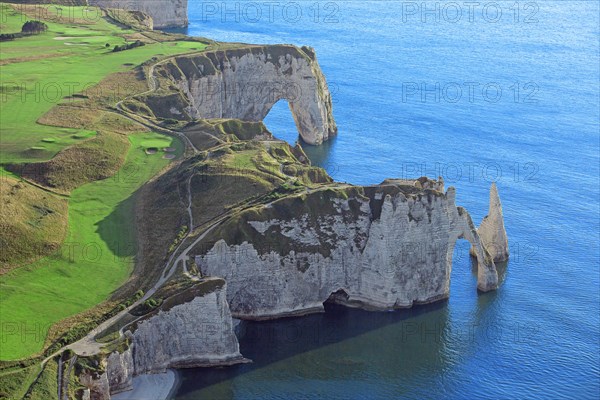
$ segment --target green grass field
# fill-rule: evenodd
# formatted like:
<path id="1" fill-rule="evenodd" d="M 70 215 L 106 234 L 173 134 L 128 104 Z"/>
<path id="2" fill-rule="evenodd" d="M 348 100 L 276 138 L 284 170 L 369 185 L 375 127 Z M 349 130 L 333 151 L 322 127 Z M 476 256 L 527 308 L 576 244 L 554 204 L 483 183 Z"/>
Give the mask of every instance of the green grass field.
<path id="1" fill-rule="evenodd" d="M 0 332 L 0 361 L 32 356 L 42 350 L 49 328 L 65 318 L 91 308 L 108 299 L 113 291 L 122 285 L 132 271 L 136 249 L 134 210 L 137 190 L 169 163 L 160 149 L 173 146 L 178 157 L 184 152 L 181 141 L 160 134 L 147 132 L 129 134 L 123 144 L 130 143 L 130 148 L 117 149 L 122 153 L 127 152 L 126 160 L 115 175 L 106 179 L 84 184 L 72 191 L 68 197 L 68 224 L 66 238 L 59 251 L 0 276 L 0 306 L 2 317 Z M 112 47 L 133 41 L 139 32 L 112 24 L 105 18 L 80 18 L 86 11 L 99 12 L 97 8 L 52 6 L 51 10 L 75 17 L 71 20 L 52 18 L 43 21 L 49 26 L 48 32 L 1 43 L 0 103 L 2 108 L 0 123 L 0 164 L 37 162 L 51 159 L 66 147 L 98 137 L 96 130 L 107 129 L 101 124 L 87 130 L 41 125 L 37 121 L 56 105 L 83 100 L 70 98 L 74 94 L 83 93 L 113 73 L 129 71 L 147 60 L 203 49 L 205 44 L 186 40 L 149 41 L 144 47 L 113 53 Z M 0 33 L 17 33 L 25 21 L 38 18 L 21 14 L 5 3 L 0 3 Z M 0 174 L 17 178 L 0 166 Z M 157 154 L 147 154 L 147 148 L 159 148 Z M 61 115 L 54 114 L 52 121 L 60 122 Z M 100 115 L 98 110 L 91 109 L 89 115 Z"/>
<path id="2" fill-rule="evenodd" d="M 0 58 L 2 65 L 0 102 L 2 107 L 0 155 L 2 163 L 49 160 L 60 150 L 78 140 L 74 135 L 82 134 L 79 130 L 40 125 L 35 122 L 56 104 L 66 101 L 65 97 L 88 90 L 111 73 L 128 70 L 155 56 L 165 56 L 204 49 L 204 44 L 187 41 L 150 43 L 145 46 L 113 54 L 112 47 L 126 43 L 123 35 L 132 34 L 136 31 L 123 29 L 102 18 L 91 18 L 88 25 L 74 25 L 45 21 L 50 29 L 45 33 L 2 43 Z M 19 31 L 22 24 L 30 18 L 11 9 L 9 5 L 0 2 L 0 14 L 3 18 L 0 33 L 8 33 Z M 62 7 L 68 15 L 82 15 L 87 7 Z M 53 143 L 43 139 L 54 139 Z"/>
<path id="3" fill-rule="evenodd" d="M 4 328 L 0 332 L 0 359 L 5 360 L 29 356 L 41 350 L 49 327 L 60 320 L 89 308 L 103 301 L 126 280 L 132 270 L 135 252 L 135 228 L 132 221 L 136 190 L 169 162 L 159 153 L 150 156 L 145 153 L 144 143 L 153 142 L 175 147 L 178 155 L 182 153 L 182 145 L 178 140 L 167 138 L 155 133 L 143 133 L 128 136 L 131 144 L 125 164 L 114 177 L 84 185 L 72 193 L 69 206 L 69 225 L 67 237 L 60 251 L 29 266 L 0 277 L 0 301 L 2 305 L 2 319 Z"/>

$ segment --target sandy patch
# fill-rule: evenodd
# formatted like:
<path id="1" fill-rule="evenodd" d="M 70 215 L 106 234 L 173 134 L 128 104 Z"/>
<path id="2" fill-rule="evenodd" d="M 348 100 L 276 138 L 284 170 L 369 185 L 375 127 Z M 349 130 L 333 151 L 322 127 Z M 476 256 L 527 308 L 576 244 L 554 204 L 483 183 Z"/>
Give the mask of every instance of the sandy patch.
<path id="1" fill-rule="evenodd" d="M 102 37 L 100 36 L 57 36 L 52 39 L 54 40 L 64 40 L 83 39 L 94 39 Z"/>

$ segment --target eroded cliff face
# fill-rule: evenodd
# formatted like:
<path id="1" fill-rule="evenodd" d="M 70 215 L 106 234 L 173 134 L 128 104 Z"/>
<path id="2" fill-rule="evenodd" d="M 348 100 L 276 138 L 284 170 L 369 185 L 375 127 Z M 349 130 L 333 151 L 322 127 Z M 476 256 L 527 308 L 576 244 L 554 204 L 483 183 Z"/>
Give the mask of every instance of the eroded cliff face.
<path id="1" fill-rule="evenodd" d="M 96 6 L 103 8 L 108 8 L 125 10 L 140 11 L 152 17 L 153 21 L 153 25 L 155 29 L 160 29 L 178 27 L 186 27 L 188 24 L 188 16 L 187 14 L 188 0 L 88 0 L 89 5 Z"/>
<path id="2" fill-rule="evenodd" d="M 227 297 L 234 317 L 260 319 L 307 313 L 323 309 L 323 303 L 330 298 L 336 302 L 368 309 L 393 309 L 431 302 L 448 297 L 454 245 L 459 238 L 465 238 L 473 245 L 478 262 L 478 290 L 487 291 L 497 288 L 498 278 L 494 263 L 484 246 L 468 213 L 455 205 L 455 189 L 450 187 L 445 194 L 439 183 L 415 181 L 410 187 L 404 183 L 362 188 L 349 186 L 320 190 L 277 201 L 263 208 L 246 211 L 240 217 L 225 224 L 207 240 L 216 242 L 207 253 L 197 255 L 196 262 L 204 275 L 223 277 L 228 283 Z M 421 189 L 425 186 L 439 189 Z"/>
<path id="3" fill-rule="evenodd" d="M 177 57 L 156 67 L 155 72 L 160 89 L 164 91 L 173 85 L 177 87 L 184 98 L 174 94 L 163 96 L 159 102 L 153 96 L 142 99 L 158 117 L 181 119 L 185 117 L 195 119 L 231 118 L 257 122 L 263 120 L 276 102 L 287 99 L 300 136 L 309 144 L 320 144 L 336 133 L 337 129 L 332 113 L 331 95 L 313 49 L 306 47 L 299 48 L 289 45 L 249 46 L 188 56 Z"/>
<path id="4" fill-rule="evenodd" d="M 167 368 L 179 368 L 224 365 L 234 364 L 244 360 L 239 351 L 239 345 L 233 330 L 233 324 L 230 311 L 226 301 L 226 287 L 223 283 L 223 286 L 206 295 L 192 297 L 186 302 L 178 304 L 181 299 L 173 299 L 172 304 L 168 304 L 155 314 L 139 323 L 133 334 L 133 355 L 135 374 L 164 372 Z"/>
<path id="5" fill-rule="evenodd" d="M 135 372 L 134 365 L 132 348 L 131 347 L 121 353 L 116 351 L 110 354 L 107 361 L 106 375 L 111 394 L 114 394 L 133 389 L 133 382 L 132 380 Z"/>
<path id="6" fill-rule="evenodd" d="M 488 215 L 482 221 L 477 231 L 482 240 L 495 262 L 504 262 L 508 260 L 509 256 L 508 240 L 504 224 L 503 212 L 501 203 L 496 184 L 494 182 L 490 191 L 489 208 Z"/>
<path id="7" fill-rule="evenodd" d="M 239 352 L 239 345 L 233 330 L 233 321 L 226 299 L 226 285 L 222 279 L 212 279 L 202 284 L 185 290 L 166 300 L 160 308 L 139 320 L 130 330 L 126 330 L 120 349 L 111 352 L 105 356 L 94 356 L 92 363 L 98 366 L 93 370 L 87 370 L 79 375 L 79 381 L 86 388 L 82 392 L 82 398 L 93 400 L 110 400 L 111 395 L 133 389 L 133 377 L 140 374 L 164 372 L 167 368 L 177 368 L 230 365 L 246 361 Z"/>

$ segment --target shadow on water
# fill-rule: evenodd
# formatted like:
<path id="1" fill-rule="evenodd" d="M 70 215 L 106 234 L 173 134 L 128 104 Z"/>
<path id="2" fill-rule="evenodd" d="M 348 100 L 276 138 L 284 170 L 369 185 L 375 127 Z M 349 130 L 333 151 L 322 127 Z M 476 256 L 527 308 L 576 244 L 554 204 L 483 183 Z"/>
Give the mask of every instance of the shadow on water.
<path id="1" fill-rule="evenodd" d="M 241 379 L 253 381 L 268 375 L 269 385 L 278 380 L 272 374 L 292 375 L 292 380 L 298 380 L 299 376 L 305 379 L 312 379 L 316 376 L 329 380 L 346 380 L 357 374 L 374 373 L 396 379 L 400 377 L 407 379 L 423 370 L 445 368 L 444 334 L 447 330 L 448 320 L 447 301 L 441 301 L 436 303 L 393 312 L 371 312 L 325 303 L 326 312 L 302 317 L 260 322 L 242 321 L 237 329 L 241 353 L 254 362 L 225 368 L 202 368 L 181 371 L 181 380 L 176 399 L 237 399 L 236 392 L 240 387 L 232 381 Z M 260 389 L 266 396 L 269 389 L 262 384 Z"/>
<path id="2" fill-rule="evenodd" d="M 498 288 L 502 287 L 507 275 L 509 260 L 504 262 L 496 262 L 495 265 L 498 275 Z M 497 298 L 498 294 L 498 290 L 493 290 L 485 293 L 478 291 L 478 304 L 483 307 L 485 304 L 493 302 Z M 475 283 L 477 281 L 478 263 L 477 259 L 473 257 L 469 257 L 469 261 L 471 270 L 471 275 Z"/>
<path id="3" fill-rule="evenodd" d="M 392 312 L 372 312 L 325 303 L 325 312 L 302 317 L 259 322 L 242 321 L 236 331 L 240 344 L 240 352 L 254 363 L 222 368 L 199 368 L 179 371 L 181 377 L 175 400 L 222 399 L 250 399 L 277 398 L 287 392 L 290 398 L 325 398 L 342 394 L 348 398 L 374 398 L 372 390 L 389 390 L 377 398 L 418 398 L 427 395 L 432 386 L 444 386 L 444 381 L 436 381 L 436 377 L 442 376 L 452 369 L 468 351 L 477 332 L 472 329 L 494 317 L 489 311 L 496 308 L 497 291 L 475 294 L 472 284 L 476 281 L 478 264 L 466 260 L 458 263 L 457 268 L 472 266 L 462 274 L 453 274 L 457 286 L 464 287 L 462 293 L 456 293 L 453 306 L 446 300 L 435 303 Z M 500 282 L 504 280 L 507 265 L 501 263 L 498 268 Z M 377 389 L 364 384 L 371 381 L 379 381 Z M 465 318 L 458 317 L 456 312 L 465 314 Z"/>
<path id="4" fill-rule="evenodd" d="M 335 173 L 338 172 L 338 168 L 330 162 L 330 157 L 334 152 L 333 150 L 336 144 L 337 136 L 338 135 L 331 137 L 321 145 L 315 146 L 306 143 L 299 137 L 299 141 L 309 159 L 310 159 L 313 165 L 326 169 L 331 176 L 335 176 Z"/>

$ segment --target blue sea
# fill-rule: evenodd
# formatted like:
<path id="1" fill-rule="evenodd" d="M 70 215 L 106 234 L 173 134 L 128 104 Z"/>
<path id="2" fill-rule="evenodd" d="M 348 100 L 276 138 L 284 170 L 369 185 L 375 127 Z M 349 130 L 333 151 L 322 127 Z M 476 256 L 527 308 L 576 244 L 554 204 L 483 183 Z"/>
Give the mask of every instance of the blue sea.
<path id="1" fill-rule="evenodd" d="M 457 203 L 467 208 L 478 225 L 487 212 L 489 187 L 494 180 L 498 184 L 512 256 L 507 266 L 499 266 L 501 285 L 496 292 L 479 295 L 466 241 L 458 244 L 454 256 L 450 300 L 399 312 L 373 313 L 330 306 L 325 314 L 260 323 L 241 323 L 241 352 L 255 363 L 220 369 L 183 370 L 175 399 L 522 399 L 600 399 L 600 255 L 599 174 L 600 106 L 599 1 L 404 2 L 351 0 L 326 2 L 313 0 L 288 2 L 191 1 L 189 34 L 225 41 L 272 44 L 283 43 L 313 46 L 333 94 L 334 113 L 339 129 L 338 136 L 323 146 L 305 148 L 314 164 L 325 167 L 336 180 L 359 184 L 376 184 L 389 177 L 443 176 L 447 186 L 457 187 Z M 277 103 L 265 121 L 270 131 L 293 144 L 298 137 L 286 102 Z"/>

